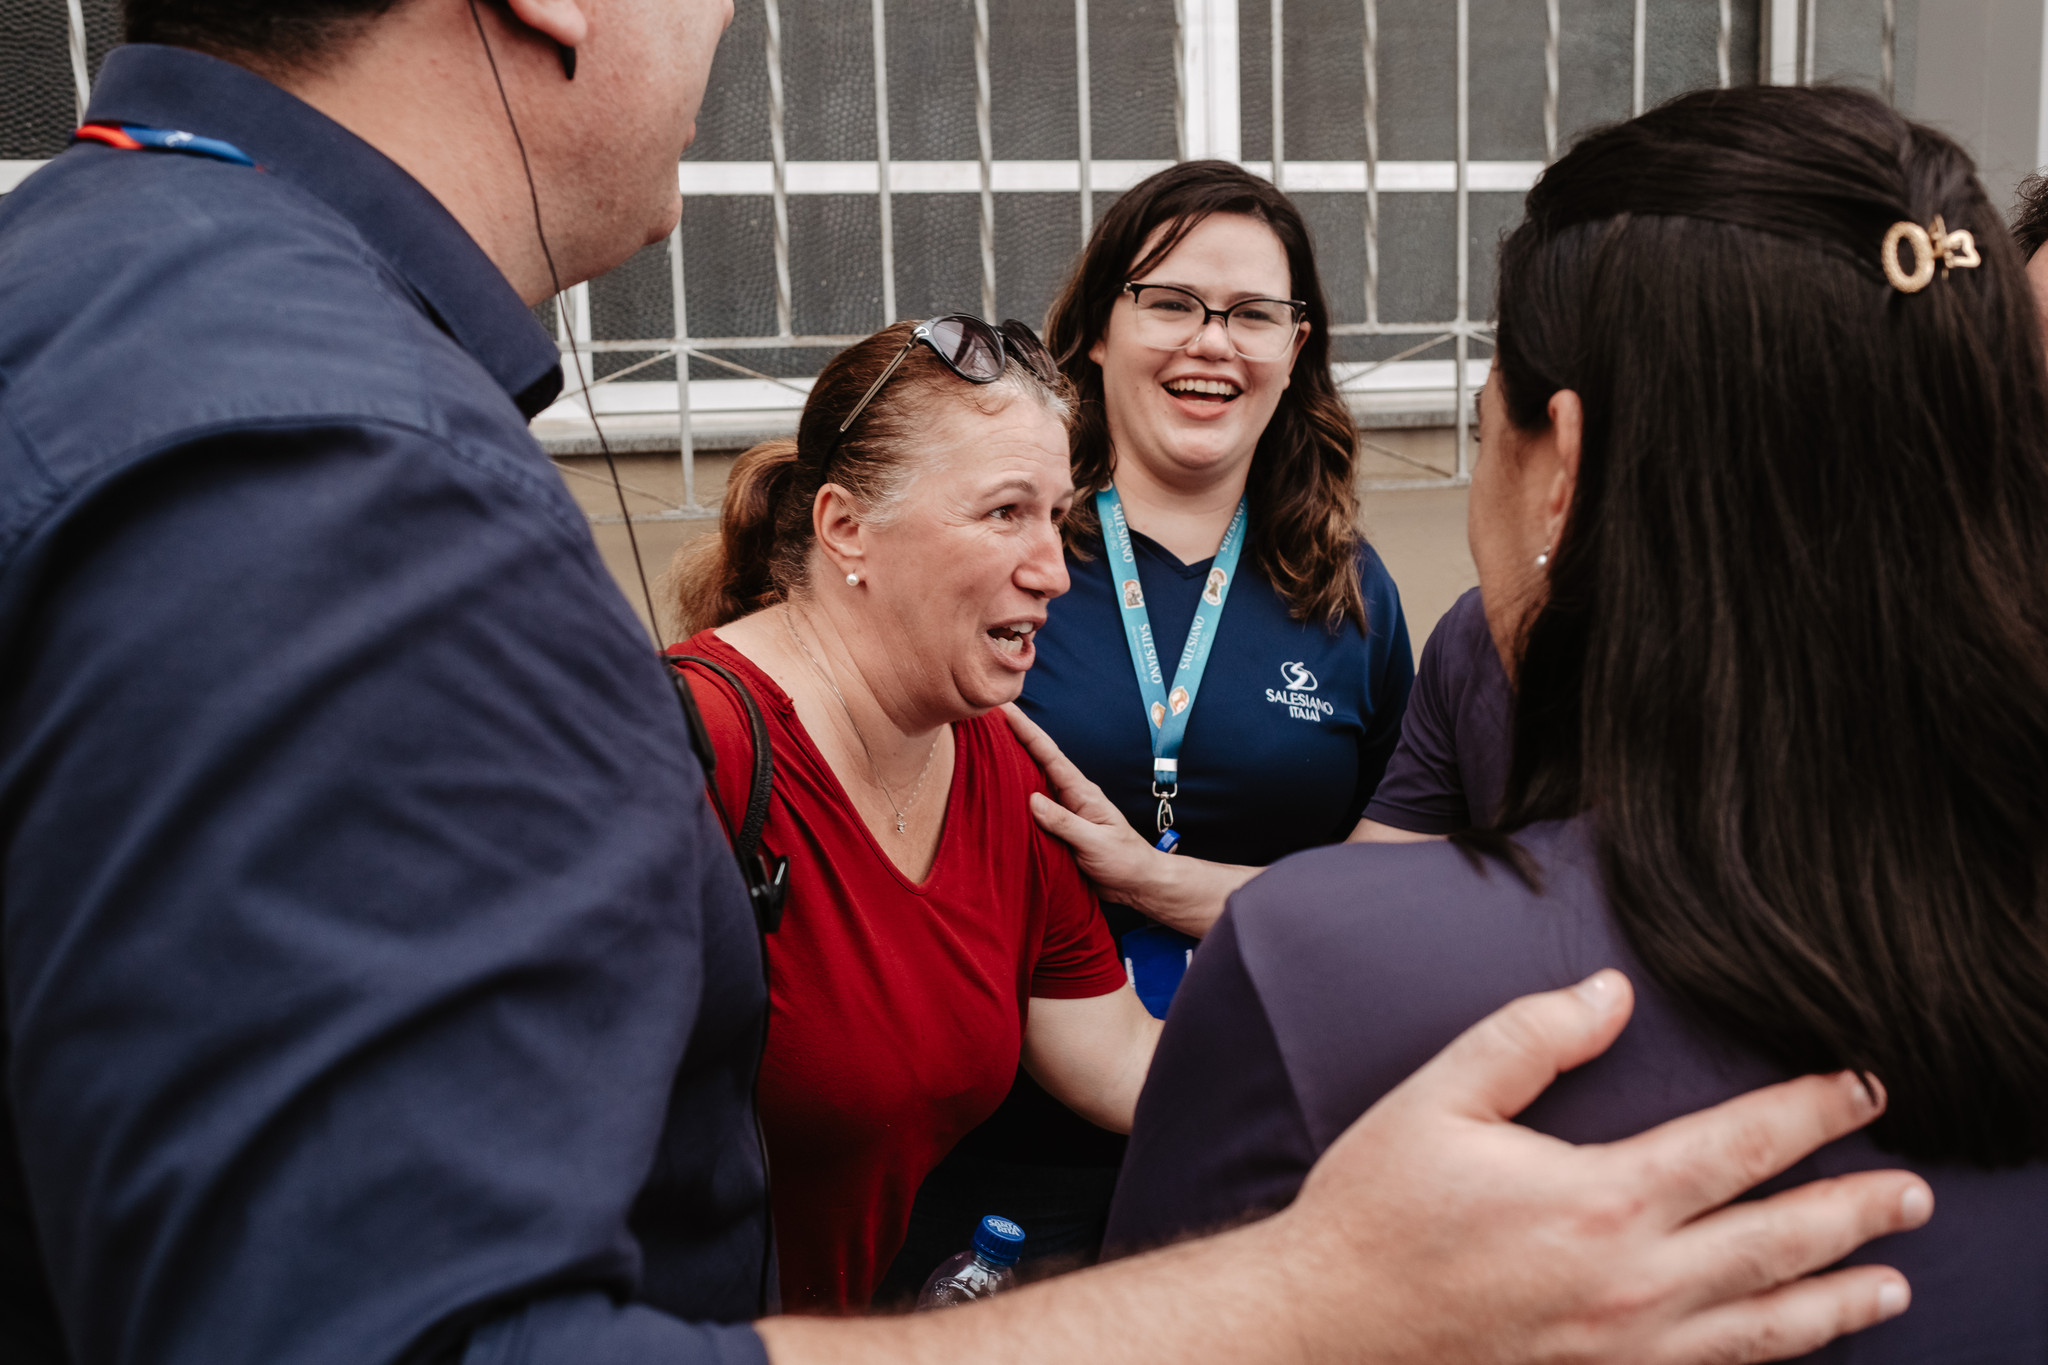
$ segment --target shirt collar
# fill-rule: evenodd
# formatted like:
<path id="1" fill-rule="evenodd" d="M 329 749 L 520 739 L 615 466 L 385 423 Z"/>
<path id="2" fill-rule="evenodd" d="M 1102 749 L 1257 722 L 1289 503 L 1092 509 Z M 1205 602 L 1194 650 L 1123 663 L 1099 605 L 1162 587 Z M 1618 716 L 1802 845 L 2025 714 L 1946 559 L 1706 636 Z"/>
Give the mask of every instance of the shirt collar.
<path id="1" fill-rule="evenodd" d="M 252 156 L 261 168 L 326 201 L 409 284 L 446 332 L 488 372 L 530 419 L 557 397 L 562 387 L 559 350 L 496 266 L 440 202 L 396 163 L 337 123 L 251 70 L 191 50 L 141 44 L 119 47 L 107 56 L 91 97 L 86 121 L 126 123 L 185 131 L 230 142 Z"/>

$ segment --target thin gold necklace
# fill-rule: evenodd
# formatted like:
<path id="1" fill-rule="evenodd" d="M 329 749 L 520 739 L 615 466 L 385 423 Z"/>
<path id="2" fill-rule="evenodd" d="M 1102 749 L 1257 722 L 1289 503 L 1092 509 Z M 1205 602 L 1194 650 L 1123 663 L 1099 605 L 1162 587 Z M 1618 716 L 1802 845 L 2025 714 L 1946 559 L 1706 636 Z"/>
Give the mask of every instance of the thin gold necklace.
<path id="1" fill-rule="evenodd" d="M 891 805 L 898 835 L 906 832 L 908 810 L 914 806 L 935 755 L 939 733 L 935 732 L 925 760 L 909 798 L 899 806 L 893 792 L 884 780 L 870 748 L 835 679 L 802 639 L 796 628 L 794 607 L 785 606 L 785 625 L 791 637 L 836 698 L 866 757 L 873 779 Z"/>

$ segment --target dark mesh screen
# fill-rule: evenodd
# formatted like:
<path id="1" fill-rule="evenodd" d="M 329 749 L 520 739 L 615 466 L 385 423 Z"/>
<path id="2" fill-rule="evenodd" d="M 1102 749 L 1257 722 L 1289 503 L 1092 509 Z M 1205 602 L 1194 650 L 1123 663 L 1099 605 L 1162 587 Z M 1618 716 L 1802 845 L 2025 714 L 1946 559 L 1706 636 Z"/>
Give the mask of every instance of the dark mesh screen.
<path id="1" fill-rule="evenodd" d="M 644 248 L 617 269 L 590 283 L 593 335 L 610 335 L 620 340 L 665 338 L 674 335 L 669 246 L 664 242 Z M 592 358 L 593 377 L 607 376 L 651 358 L 648 352 L 607 352 Z M 637 381 L 675 380 L 674 360 L 664 359 L 633 370 L 629 377 Z M 609 334 L 596 332 L 595 321 L 601 315 L 612 325 Z"/>
<path id="2" fill-rule="evenodd" d="M 61 152 L 77 120 L 75 81 L 69 55 L 67 7 L 61 0 L 0 0 L 0 159 L 41 159 Z M 120 36 L 118 0 L 84 0 L 82 10 L 86 21 L 88 68 L 93 74 Z"/>
<path id="3" fill-rule="evenodd" d="M 0 5 L 0 157 L 15 159 L 49 157 L 61 150 L 75 121 L 76 110 L 74 78 L 69 58 L 64 6 L 48 3 Z"/>
<path id="4" fill-rule="evenodd" d="M 1090 7 L 1091 53 L 1092 149 L 1094 157 L 1107 160 L 1169 160 L 1176 155 L 1174 41 L 1175 10 L 1172 0 L 1094 0 Z M 1041 0 L 1049 13 L 1055 9 L 1070 17 L 1060 22 L 1048 17 L 1046 23 L 1071 36 L 1071 5 L 1060 5 L 1057 0 Z"/>
<path id="5" fill-rule="evenodd" d="M 791 162 L 871 160 L 876 154 L 871 6 L 858 0 L 782 0 L 781 15 L 786 151 Z M 896 162 L 975 161 L 978 157 L 973 0 L 887 0 L 891 157 Z M 1073 161 L 1079 148 L 1074 11 L 1068 0 L 996 1 L 990 4 L 991 150 L 998 161 Z M 1173 0 L 1099 1 L 1091 7 L 1092 153 L 1099 160 L 1168 160 L 1175 153 Z M 859 335 L 884 325 L 879 204 L 873 195 L 789 195 L 792 326 L 796 334 Z M 691 196 L 683 216 L 690 330 L 697 337 L 766 336 L 776 330 L 772 202 L 759 196 Z M 977 194 L 898 193 L 891 196 L 897 315 L 915 317 L 981 309 L 980 201 Z M 997 312 L 1038 323 L 1081 242 L 1081 207 L 1074 193 L 1003 192 L 995 203 Z M 712 89 L 689 160 L 766 162 L 770 157 L 765 11 L 743 0 L 715 64 Z M 778 349 L 730 353 L 734 360 L 778 376 L 815 373 L 816 353 Z M 616 293 L 593 292 L 593 333 L 622 338 L 637 317 Z M 693 378 L 730 378 L 731 373 L 696 359 Z M 667 276 L 651 284 L 667 307 Z M 1115 197 L 1099 191 L 1098 212 Z"/>
<path id="6" fill-rule="evenodd" d="M 1363 3 L 1358 0 L 1287 0 L 1283 14 L 1285 158 L 1294 161 L 1363 161 L 1366 151 Z M 1377 24 L 1377 119 L 1380 157 L 1385 161 L 1451 162 L 1457 151 L 1457 15 L 1454 3 L 1396 4 L 1382 1 Z M 1545 159 L 1545 13 L 1542 5 L 1473 2 L 1470 13 L 1468 150 L 1473 161 L 1537 162 Z M 1381 192 L 1379 318 L 1384 323 L 1448 322 L 1456 314 L 1456 198 L 1450 193 Z M 1630 114 L 1633 76 L 1634 0 L 1563 0 L 1560 6 L 1558 145 L 1564 151 L 1577 131 Z M 1646 7 L 1645 103 L 1718 82 L 1719 7 L 1704 0 L 1652 0 Z M 1365 196 L 1297 191 L 1295 195 L 1316 235 L 1325 288 L 1339 324 L 1365 322 Z M 1260 162 L 1272 157 L 1271 11 L 1263 0 L 1241 0 L 1240 81 L 1244 157 Z M 1491 311 L 1495 246 L 1519 216 L 1521 193 L 1473 191 L 1469 198 L 1468 316 L 1484 319 Z M 1731 79 L 1738 84 L 1755 80 L 1758 32 L 1754 6 L 1737 6 L 1731 27 Z M 1341 360 L 1383 359 L 1411 349 L 1425 336 L 1341 337 L 1335 352 Z M 1449 343 L 1416 358 L 1448 359 Z M 1876 39 L 1872 38 L 1862 57 L 1875 70 Z"/>

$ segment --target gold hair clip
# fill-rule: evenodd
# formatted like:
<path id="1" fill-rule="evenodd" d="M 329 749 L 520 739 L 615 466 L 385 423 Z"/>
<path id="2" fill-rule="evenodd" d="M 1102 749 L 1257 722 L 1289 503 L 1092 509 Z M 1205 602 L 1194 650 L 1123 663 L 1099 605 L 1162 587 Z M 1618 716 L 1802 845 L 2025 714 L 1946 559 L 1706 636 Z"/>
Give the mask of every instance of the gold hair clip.
<path id="1" fill-rule="evenodd" d="M 1917 293 L 1933 281 L 1937 262 L 1945 279 L 1950 268 L 1974 268 L 1982 264 L 1972 234 L 1965 230 L 1948 231 L 1941 216 L 1937 215 L 1927 229 L 1906 220 L 1892 224 L 1883 241 L 1881 263 L 1888 282 L 1902 293 Z M 1901 241 L 1908 243 L 1913 251 L 1914 270 L 1909 274 L 1900 269 L 1898 249 Z"/>

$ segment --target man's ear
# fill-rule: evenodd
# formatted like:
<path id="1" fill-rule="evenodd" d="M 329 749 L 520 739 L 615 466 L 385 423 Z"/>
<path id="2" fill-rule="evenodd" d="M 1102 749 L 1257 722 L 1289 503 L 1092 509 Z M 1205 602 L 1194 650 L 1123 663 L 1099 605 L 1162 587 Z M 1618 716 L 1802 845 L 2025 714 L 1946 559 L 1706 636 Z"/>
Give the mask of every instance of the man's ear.
<path id="1" fill-rule="evenodd" d="M 560 45 L 572 49 L 579 48 L 588 36 L 589 20 L 584 0 L 502 0 L 515 20 Z"/>
<path id="2" fill-rule="evenodd" d="M 854 503 L 844 489 L 829 482 L 818 491 L 813 503 L 813 529 L 816 543 L 837 577 L 852 573 L 865 575 L 865 529 L 857 515 Z"/>
<path id="3" fill-rule="evenodd" d="M 1553 449 L 1556 466 L 1544 495 L 1543 509 L 1547 543 L 1554 545 L 1560 543 L 1565 522 L 1575 495 L 1582 446 L 1584 414 L 1579 395 L 1573 390 L 1559 390 L 1551 396 L 1547 408 L 1550 426 L 1546 436 Z"/>

